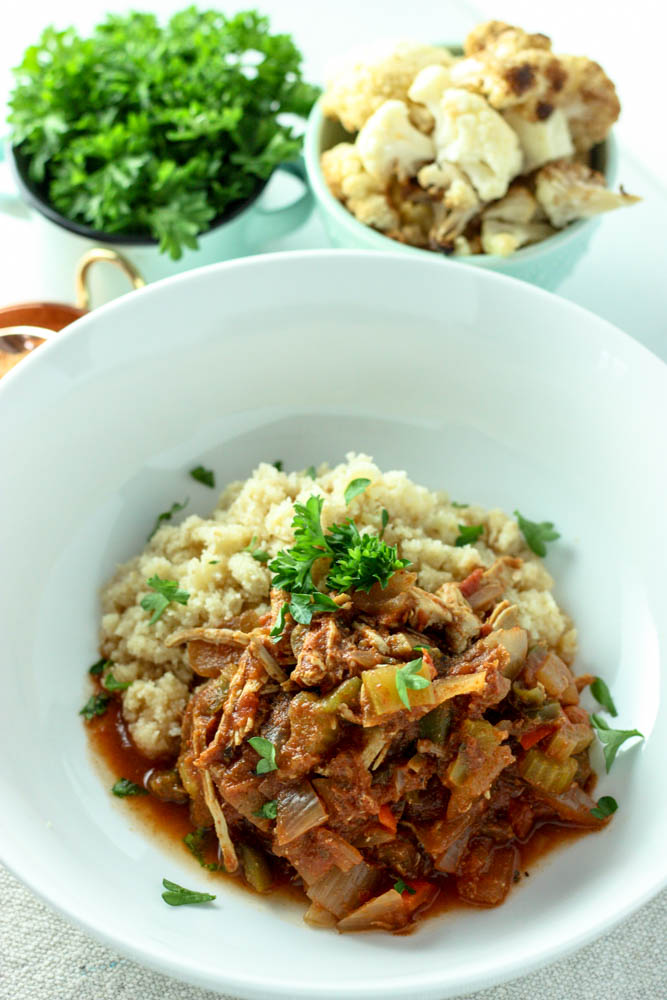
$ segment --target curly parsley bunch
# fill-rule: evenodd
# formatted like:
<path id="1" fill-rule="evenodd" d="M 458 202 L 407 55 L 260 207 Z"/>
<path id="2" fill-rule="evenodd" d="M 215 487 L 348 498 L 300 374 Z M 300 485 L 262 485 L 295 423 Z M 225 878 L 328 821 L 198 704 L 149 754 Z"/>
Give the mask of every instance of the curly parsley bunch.
<path id="1" fill-rule="evenodd" d="M 178 260 L 185 246 L 196 248 L 198 235 L 227 209 L 253 195 L 277 165 L 297 155 L 302 141 L 282 119 L 285 113 L 306 117 L 318 92 L 301 78 L 301 54 L 289 35 L 270 33 L 268 19 L 253 10 L 231 16 L 191 7 L 174 15 L 163 28 L 152 13 L 112 14 L 85 39 L 72 28 L 62 31 L 46 28 L 38 44 L 27 49 L 22 64 L 14 70 L 18 81 L 10 99 L 12 144 L 27 161 L 30 178 L 39 185 L 45 198 L 65 217 L 108 233 L 149 234 L 159 241 L 160 249 Z"/>

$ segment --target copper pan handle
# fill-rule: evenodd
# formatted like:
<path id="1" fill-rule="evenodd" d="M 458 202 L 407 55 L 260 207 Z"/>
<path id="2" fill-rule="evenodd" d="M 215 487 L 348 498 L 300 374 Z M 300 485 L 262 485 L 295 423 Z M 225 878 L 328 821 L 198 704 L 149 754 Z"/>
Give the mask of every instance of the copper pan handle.
<path id="1" fill-rule="evenodd" d="M 128 259 L 116 251 L 105 248 L 93 248 L 82 256 L 77 264 L 75 275 L 75 291 L 77 307 L 87 311 L 90 307 L 90 293 L 87 280 L 90 269 L 94 264 L 102 262 L 112 264 L 120 269 L 127 277 L 131 284 L 133 289 L 138 289 L 144 287 L 146 283 L 140 273 Z"/>

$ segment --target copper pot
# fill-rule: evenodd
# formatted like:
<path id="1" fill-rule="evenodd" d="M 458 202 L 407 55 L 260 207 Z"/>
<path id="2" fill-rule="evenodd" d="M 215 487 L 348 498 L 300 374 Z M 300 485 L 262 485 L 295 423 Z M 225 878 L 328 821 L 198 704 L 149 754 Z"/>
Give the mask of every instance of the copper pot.
<path id="1" fill-rule="evenodd" d="M 109 249 L 93 248 L 79 260 L 75 274 L 75 291 L 76 305 L 53 302 L 27 302 L 0 308 L 0 330 L 4 331 L 0 336 L 0 378 L 48 338 L 88 312 L 90 308 L 90 298 L 87 280 L 90 269 L 94 264 L 108 263 L 120 268 L 126 275 L 134 289 L 143 287 L 145 282 L 134 266 L 118 252 Z"/>

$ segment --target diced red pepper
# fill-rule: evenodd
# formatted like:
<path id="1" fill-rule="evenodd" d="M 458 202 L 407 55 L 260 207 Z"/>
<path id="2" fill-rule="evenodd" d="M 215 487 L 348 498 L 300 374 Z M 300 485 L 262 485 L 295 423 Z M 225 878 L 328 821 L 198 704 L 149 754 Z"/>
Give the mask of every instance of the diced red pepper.
<path id="1" fill-rule="evenodd" d="M 380 823 L 394 834 L 397 832 L 397 819 L 390 807 L 385 804 L 379 807 L 378 819 Z"/>
<path id="2" fill-rule="evenodd" d="M 477 568 L 470 573 L 464 580 L 459 583 L 459 588 L 463 596 L 467 597 L 474 593 L 479 587 L 483 576 L 484 570 L 481 568 Z"/>
<path id="3" fill-rule="evenodd" d="M 551 725 L 543 725 L 530 732 L 526 733 L 519 737 L 519 741 L 524 750 L 528 750 L 539 742 L 545 737 L 553 732 L 555 727 Z"/>

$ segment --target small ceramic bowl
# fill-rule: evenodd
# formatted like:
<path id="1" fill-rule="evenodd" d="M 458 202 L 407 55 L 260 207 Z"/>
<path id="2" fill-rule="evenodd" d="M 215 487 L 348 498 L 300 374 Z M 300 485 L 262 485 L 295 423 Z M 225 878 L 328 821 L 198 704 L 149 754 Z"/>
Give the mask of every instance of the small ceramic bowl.
<path id="1" fill-rule="evenodd" d="M 93 248 L 106 247 L 119 251 L 147 283 L 208 264 L 257 253 L 267 240 L 280 238 L 304 223 L 312 211 L 313 201 L 307 185 L 294 201 L 274 208 L 266 205 L 263 196 L 268 181 L 261 181 L 252 196 L 232 206 L 213 221 L 208 229 L 198 237 L 198 249 L 185 248 L 180 259 L 174 260 L 159 251 L 157 240 L 147 234 L 107 233 L 67 218 L 50 204 L 43 190 L 29 178 L 26 159 L 7 142 L 4 148 L 0 145 L 0 161 L 5 154 L 18 189 L 15 201 L 2 200 L 1 210 L 24 217 L 35 226 L 36 243 L 48 253 L 50 269 L 58 271 L 62 283 L 67 285 L 80 257 Z M 96 302 L 105 302 L 127 292 L 127 285 L 123 277 L 111 269 L 102 269 L 95 273 L 91 283 L 92 295 Z M 287 171 L 305 184 L 305 173 L 301 161 L 281 165 L 275 169 Z"/>
<path id="2" fill-rule="evenodd" d="M 414 257 L 438 257 L 437 253 L 401 243 L 358 221 L 332 194 L 324 178 L 320 164 L 321 153 L 341 142 L 354 142 L 354 136 L 344 130 L 341 124 L 324 116 L 320 100 L 314 107 L 308 120 L 304 150 L 307 175 L 323 224 L 332 243 L 336 247 L 396 252 Z M 559 286 L 585 252 L 598 220 L 587 219 L 575 222 L 542 242 L 522 248 L 508 256 L 481 254 L 459 257 L 441 255 L 443 261 L 456 264 L 461 262 L 512 276 L 552 290 Z M 612 135 L 593 149 L 592 165 L 604 174 L 610 186 L 615 180 L 617 168 L 617 148 Z"/>

